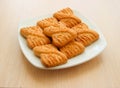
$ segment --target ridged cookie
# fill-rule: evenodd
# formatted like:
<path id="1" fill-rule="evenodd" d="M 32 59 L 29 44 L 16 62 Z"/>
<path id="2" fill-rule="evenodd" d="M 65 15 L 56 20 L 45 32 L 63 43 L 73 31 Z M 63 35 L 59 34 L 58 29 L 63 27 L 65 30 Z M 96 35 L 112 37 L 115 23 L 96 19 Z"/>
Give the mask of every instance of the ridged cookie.
<path id="1" fill-rule="evenodd" d="M 41 20 L 37 22 L 37 25 L 44 29 L 45 28 L 51 26 L 58 26 L 58 22 L 56 18 L 52 17 L 48 18 Z"/>
<path id="2" fill-rule="evenodd" d="M 51 67 L 63 64 L 67 62 L 67 57 L 62 53 L 55 48 L 52 44 L 47 44 L 49 45 L 44 45 L 35 47 L 33 50 L 36 56 L 40 57 L 40 59 L 44 66 L 49 67 Z"/>
<path id="3" fill-rule="evenodd" d="M 87 46 L 91 44 L 95 41 L 99 39 L 99 34 L 96 32 L 92 30 L 83 30 L 85 31 L 78 32 L 77 37 L 76 36 L 75 40 L 81 43 L 85 46 Z"/>
<path id="4" fill-rule="evenodd" d="M 65 8 L 53 14 L 53 16 L 59 20 L 63 19 L 74 14 L 72 10 L 68 7 L 66 8 Z"/>
<path id="5" fill-rule="evenodd" d="M 61 23 L 65 24 L 66 26 L 71 28 L 72 27 L 82 22 L 81 21 L 78 17 L 76 17 L 73 12 L 70 8 L 66 8 L 64 9 L 63 9 L 53 14 L 54 17 L 58 19 Z"/>
<path id="6" fill-rule="evenodd" d="M 61 26 L 57 27 L 51 26 L 44 29 L 44 34 L 48 36 L 52 37 L 52 41 L 55 46 L 60 47 L 64 46 L 65 45 L 69 42 L 77 37 L 77 35 L 76 31 L 73 30 L 69 28 L 62 26 L 64 27 Z"/>
<path id="7" fill-rule="evenodd" d="M 60 51 L 66 55 L 68 57 L 66 58 L 70 58 L 69 59 L 82 53 L 82 51 L 83 53 L 85 49 L 84 45 L 78 42 L 74 41 L 71 42 L 61 48 L 60 47 Z"/>
<path id="8" fill-rule="evenodd" d="M 41 34 L 41 36 L 37 36 L 31 35 L 27 36 L 27 43 L 29 47 L 29 48 L 33 49 L 34 47 L 42 45 L 49 44 L 50 42 L 49 38 L 48 38 L 44 35 Z"/>
<path id="9" fill-rule="evenodd" d="M 79 33 L 85 30 L 89 30 L 88 26 L 84 23 L 79 23 L 81 24 L 78 24 L 71 28 L 74 30 L 78 33 Z"/>
<path id="10" fill-rule="evenodd" d="M 47 44 L 51 43 L 50 42 L 49 38 L 43 34 L 43 30 L 38 26 L 33 26 L 29 27 L 26 27 L 21 29 L 20 32 L 22 36 L 26 38 L 27 42 L 27 45 L 30 46 L 28 47 L 32 49 L 33 48 L 36 46 Z"/>
<path id="11" fill-rule="evenodd" d="M 20 32 L 22 36 L 26 38 L 28 35 L 34 35 L 39 36 L 42 32 L 43 34 L 43 30 L 38 26 L 29 26 L 31 27 L 27 27 L 21 28 Z"/>

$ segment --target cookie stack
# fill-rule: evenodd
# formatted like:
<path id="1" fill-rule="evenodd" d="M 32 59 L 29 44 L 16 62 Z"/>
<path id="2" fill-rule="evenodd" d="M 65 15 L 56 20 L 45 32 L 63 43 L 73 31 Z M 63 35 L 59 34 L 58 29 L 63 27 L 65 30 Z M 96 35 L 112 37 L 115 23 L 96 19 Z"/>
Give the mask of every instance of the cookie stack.
<path id="1" fill-rule="evenodd" d="M 40 57 L 40 60 L 45 67 L 52 67 L 67 63 L 67 61 L 71 58 L 80 54 L 84 52 L 86 46 L 90 45 L 91 44 L 96 41 L 99 37 L 99 34 L 96 32 L 90 29 L 89 28 L 86 24 L 81 21 L 81 19 L 74 15 L 73 11 L 69 8 L 65 8 L 53 14 L 53 17 L 47 18 L 44 19 L 37 22 L 35 26 L 21 28 L 20 32 L 21 34 L 26 40 L 29 48 L 31 48 L 36 56 Z"/>

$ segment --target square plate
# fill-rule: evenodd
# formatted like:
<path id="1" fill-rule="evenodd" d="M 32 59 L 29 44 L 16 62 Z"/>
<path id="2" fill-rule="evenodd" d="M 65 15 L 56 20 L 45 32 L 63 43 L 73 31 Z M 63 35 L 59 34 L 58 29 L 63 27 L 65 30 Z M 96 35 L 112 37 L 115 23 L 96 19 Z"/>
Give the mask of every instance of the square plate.
<path id="1" fill-rule="evenodd" d="M 31 49 L 27 46 L 26 40 L 22 37 L 20 33 L 20 29 L 23 27 L 32 26 L 36 25 L 36 22 L 43 19 L 48 17 L 52 17 L 52 14 L 46 14 L 46 15 L 35 18 L 25 20 L 21 22 L 20 23 L 18 29 L 18 38 L 20 45 L 22 51 L 28 61 L 34 66 L 41 69 L 45 69 L 49 70 L 56 69 L 61 69 L 70 67 L 78 65 L 90 60 L 99 54 L 103 51 L 107 44 L 105 39 L 102 33 L 98 27 L 92 22 L 87 19 L 87 18 L 82 15 L 77 11 L 74 11 L 74 14 L 82 20 L 82 22 L 86 23 L 89 27 L 90 29 L 94 30 L 99 33 L 99 39 L 95 42 L 89 46 L 85 48 L 85 51 L 81 54 L 68 60 L 69 61 L 65 64 L 54 67 L 48 68 L 42 65 L 42 64 L 39 58 L 35 56 Z"/>

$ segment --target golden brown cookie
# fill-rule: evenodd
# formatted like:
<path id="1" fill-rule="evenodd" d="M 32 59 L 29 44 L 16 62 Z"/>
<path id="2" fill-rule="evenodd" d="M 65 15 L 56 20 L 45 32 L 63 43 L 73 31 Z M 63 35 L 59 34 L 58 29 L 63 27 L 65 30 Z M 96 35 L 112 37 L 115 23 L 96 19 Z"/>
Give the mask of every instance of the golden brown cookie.
<path id="1" fill-rule="evenodd" d="M 81 24 L 78 24 L 71 28 L 74 30 L 78 33 L 84 31 L 85 30 L 89 30 L 88 26 L 84 23 L 79 23 Z"/>
<path id="2" fill-rule="evenodd" d="M 44 35 L 41 34 L 41 36 L 37 36 L 31 35 L 27 36 L 27 43 L 29 47 L 29 48 L 33 49 L 34 47 L 42 45 L 49 44 L 50 42 L 49 38 L 48 38 Z"/>
<path id="3" fill-rule="evenodd" d="M 60 47 L 60 51 L 66 55 L 68 57 L 66 58 L 70 58 L 69 59 L 82 53 L 82 51 L 83 53 L 85 49 L 84 45 L 78 42 L 74 41 L 71 42 L 61 48 Z"/>
<path id="4" fill-rule="evenodd" d="M 40 59 L 44 66 L 49 67 L 51 67 L 63 64 L 67 62 L 67 57 L 62 53 L 55 48 L 52 44 L 47 44 L 49 45 L 44 45 L 35 47 L 33 50 L 36 56 L 40 57 Z"/>
<path id="5" fill-rule="evenodd" d="M 76 17 L 73 12 L 70 8 L 66 8 L 64 9 L 63 9 L 53 14 L 54 17 L 58 19 L 61 23 L 65 24 L 66 26 L 71 28 L 72 27 L 82 22 L 81 21 L 78 17 Z"/>
<path id="6" fill-rule="evenodd" d="M 47 44 L 51 43 L 50 42 L 49 38 L 47 37 L 43 34 L 43 30 L 38 26 L 32 26 L 30 27 L 26 27 L 21 29 L 20 31 L 21 35 L 27 39 L 27 43 L 28 45 L 31 49 L 35 47 L 36 46 Z"/>
<path id="7" fill-rule="evenodd" d="M 61 26 L 57 27 L 51 26 L 44 29 L 44 34 L 48 36 L 52 37 L 52 41 L 55 46 L 60 47 L 64 46 L 65 45 L 69 42 L 77 37 L 77 35 L 76 31 L 73 30 L 69 28 L 62 26 L 64 27 Z"/>
<path id="8" fill-rule="evenodd" d="M 85 31 L 78 32 L 77 37 L 76 36 L 75 40 L 81 43 L 85 46 L 87 46 L 94 42 L 95 41 L 99 38 L 99 34 L 96 32 L 92 30 L 83 30 Z"/>
<path id="9" fill-rule="evenodd" d="M 73 16 L 70 17 L 70 16 L 66 18 L 60 20 L 60 22 L 64 24 L 65 25 L 70 28 L 73 27 L 78 24 L 81 23 L 80 19 L 77 17 L 73 15 Z"/>
<path id="10" fill-rule="evenodd" d="M 45 28 L 51 26 L 58 26 L 58 22 L 56 18 L 52 17 L 51 18 L 47 18 L 39 21 L 38 20 L 37 25 L 44 29 Z"/>
<path id="11" fill-rule="evenodd" d="M 22 36 L 26 38 L 28 35 L 35 35 L 39 36 L 43 31 L 42 30 L 39 26 L 30 26 L 32 27 L 27 27 L 21 28 L 20 32 Z"/>
<path id="12" fill-rule="evenodd" d="M 74 14 L 72 10 L 68 7 L 66 8 L 65 8 L 53 14 L 53 16 L 59 20 L 63 19 Z"/>
<path id="13" fill-rule="evenodd" d="M 35 51 L 34 54 L 39 57 L 40 57 L 40 53 L 44 50 L 45 52 L 48 51 L 49 51 L 53 50 L 58 51 L 57 47 L 56 47 L 52 44 L 47 44 L 45 45 L 37 46 L 37 49 L 36 47 L 32 50 Z M 52 50 L 50 50 L 50 49 L 51 49 Z"/>

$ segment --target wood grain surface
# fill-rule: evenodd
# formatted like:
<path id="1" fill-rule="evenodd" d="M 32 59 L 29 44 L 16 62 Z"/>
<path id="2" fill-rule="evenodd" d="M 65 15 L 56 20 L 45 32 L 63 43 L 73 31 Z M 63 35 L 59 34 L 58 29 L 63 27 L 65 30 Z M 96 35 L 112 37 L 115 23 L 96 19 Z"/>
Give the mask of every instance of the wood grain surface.
<path id="1" fill-rule="evenodd" d="M 120 1 L 118 0 L 0 0 L 0 88 L 120 88 L 120 4 L 119 6 Z M 99 27 L 103 33 L 106 39 L 108 44 L 104 51 L 99 55 L 90 61 L 80 65 L 71 68 L 59 70 L 50 70 L 52 71 L 42 70 L 34 67 L 27 61 L 20 48 L 18 41 L 18 25 L 21 20 L 27 19 L 35 17 L 38 17 L 43 14 L 48 13 L 52 13 L 60 9 L 64 8 L 66 7 L 70 7 L 77 10 L 82 13 L 82 14 L 95 22 Z"/>

